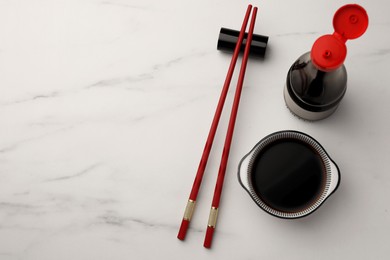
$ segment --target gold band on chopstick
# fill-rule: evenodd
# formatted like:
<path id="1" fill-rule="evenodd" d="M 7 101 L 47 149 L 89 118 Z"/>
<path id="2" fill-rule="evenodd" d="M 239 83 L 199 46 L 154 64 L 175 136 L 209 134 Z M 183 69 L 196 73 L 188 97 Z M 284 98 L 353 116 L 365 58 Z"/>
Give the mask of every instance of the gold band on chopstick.
<path id="1" fill-rule="evenodd" d="M 187 203 L 187 204 L 184 215 L 183 219 L 189 221 L 191 220 L 195 207 L 195 201 L 189 199 Z"/>
<path id="2" fill-rule="evenodd" d="M 218 212 L 218 208 L 212 207 L 211 208 L 208 222 L 208 226 L 214 228 L 215 228 L 217 220 Z"/>

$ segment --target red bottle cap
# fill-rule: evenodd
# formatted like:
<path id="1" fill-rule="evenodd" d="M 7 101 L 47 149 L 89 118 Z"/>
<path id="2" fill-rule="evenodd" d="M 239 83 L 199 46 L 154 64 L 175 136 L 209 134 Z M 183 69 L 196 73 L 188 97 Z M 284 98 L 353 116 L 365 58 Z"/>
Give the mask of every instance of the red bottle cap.
<path id="1" fill-rule="evenodd" d="M 333 20 L 333 26 L 336 31 L 332 34 L 324 35 L 318 38 L 313 45 L 311 52 L 311 57 L 313 64 L 321 70 L 326 71 L 330 71 L 336 69 L 342 65 L 346 57 L 347 51 L 345 43 L 348 40 L 357 38 L 364 34 L 368 26 L 368 16 L 364 8 L 356 4 L 350 4 L 341 7 L 335 14 Z"/>

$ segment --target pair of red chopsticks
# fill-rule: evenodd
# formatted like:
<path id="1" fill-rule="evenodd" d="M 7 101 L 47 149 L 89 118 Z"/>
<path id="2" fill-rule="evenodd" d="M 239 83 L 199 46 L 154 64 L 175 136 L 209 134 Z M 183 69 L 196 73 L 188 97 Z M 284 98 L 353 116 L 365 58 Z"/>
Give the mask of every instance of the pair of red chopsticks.
<path id="1" fill-rule="evenodd" d="M 252 8 L 250 4 L 247 9 L 232 59 L 229 68 L 223 87 L 216 111 L 212 123 L 195 179 L 193 185 L 185 211 L 178 235 L 179 240 L 184 240 L 192 216 L 195 208 L 195 204 L 198 193 L 206 166 L 214 138 L 231 81 L 236 63 L 244 37 L 247 25 Z M 241 66 L 231 113 L 227 132 L 221 161 L 216 184 L 205 238 L 203 247 L 210 248 L 214 231 L 215 230 L 219 206 L 222 190 L 232 139 L 241 93 L 252 39 L 255 23 L 257 11 L 257 7 L 254 7 L 247 39 Z"/>

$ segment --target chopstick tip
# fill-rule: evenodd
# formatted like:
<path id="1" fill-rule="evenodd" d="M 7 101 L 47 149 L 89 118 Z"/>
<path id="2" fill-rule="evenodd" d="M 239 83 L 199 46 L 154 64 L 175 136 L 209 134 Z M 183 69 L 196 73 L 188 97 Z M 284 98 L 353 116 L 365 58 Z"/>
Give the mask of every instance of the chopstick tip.
<path id="1" fill-rule="evenodd" d="M 212 240 L 214 232 L 215 229 L 212 227 L 208 226 L 206 232 L 206 234 L 204 242 L 204 247 L 208 249 L 212 248 L 211 247 Z"/>
<path id="2" fill-rule="evenodd" d="M 178 239 L 183 241 L 185 239 L 186 235 L 189 225 L 189 221 L 184 219 L 183 219 L 177 236 Z"/>

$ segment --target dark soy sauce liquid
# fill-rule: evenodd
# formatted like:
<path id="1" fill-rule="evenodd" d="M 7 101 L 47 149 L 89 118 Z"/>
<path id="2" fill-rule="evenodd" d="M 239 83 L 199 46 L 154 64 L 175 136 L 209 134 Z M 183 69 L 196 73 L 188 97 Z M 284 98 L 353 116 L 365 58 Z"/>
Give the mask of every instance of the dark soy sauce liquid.
<path id="1" fill-rule="evenodd" d="M 257 156 L 254 162 L 251 175 L 253 188 L 261 200 L 273 209 L 284 212 L 297 212 L 305 209 L 311 206 L 319 197 L 324 187 L 325 179 L 325 169 L 321 158 L 317 152 L 307 144 L 301 141 L 294 139 L 283 139 L 271 143 L 262 149 L 262 150 Z"/>

